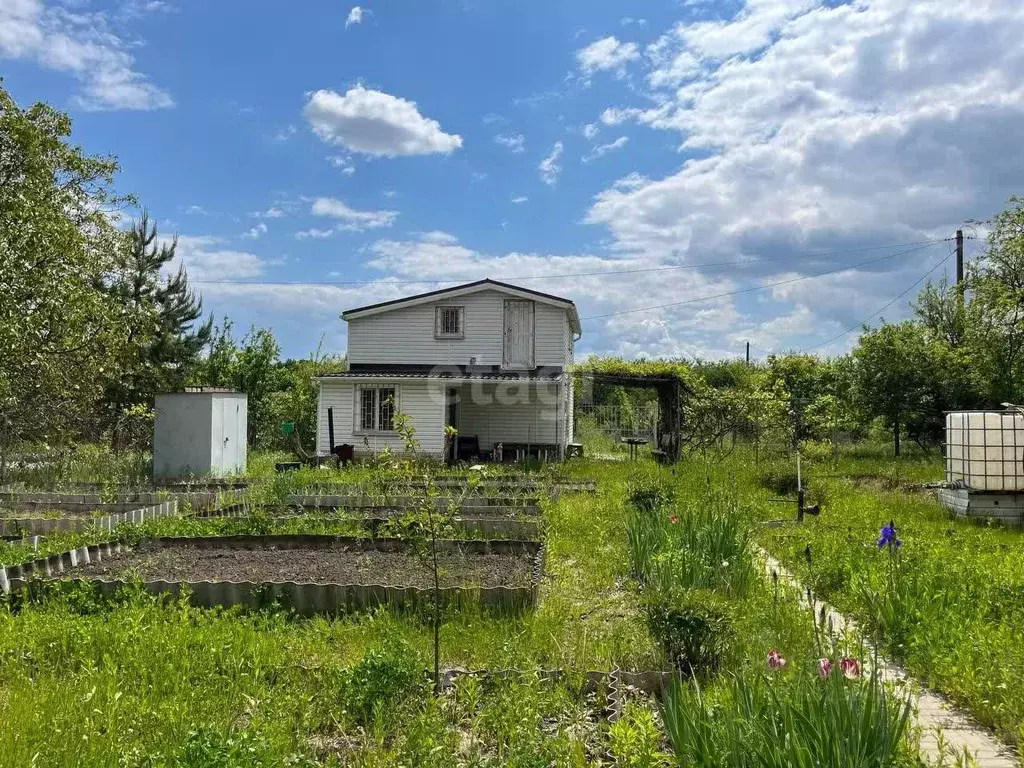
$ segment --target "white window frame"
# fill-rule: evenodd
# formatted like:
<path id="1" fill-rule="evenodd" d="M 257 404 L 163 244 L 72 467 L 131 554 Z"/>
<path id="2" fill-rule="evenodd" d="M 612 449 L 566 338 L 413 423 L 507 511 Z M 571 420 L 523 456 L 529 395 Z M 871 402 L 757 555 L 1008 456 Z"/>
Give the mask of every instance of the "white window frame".
<path id="1" fill-rule="evenodd" d="M 440 305 L 435 307 L 435 325 L 434 334 L 436 339 L 465 339 L 465 307 L 460 305 Z M 456 322 L 459 329 L 455 332 L 446 332 L 443 330 L 444 326 L 444 316 L 446 311 L 454 311 L 456 314 Z"/>
<path id="2" fill-rule="evenodd" d="M 396 434 L 393 423 L 381 426 L 380 422 L 381 410 L 381 391 L 392 390 L 394 399 L 392 419 L 394 414 L 400 411 L 400 387 L 395 384 L 360 384 L 354 387 L 353 422 L 353 434 L 365 435 L 369 434 L 392 435 Z M 373 424 L 372 428 L 363 428 L 363 392 L 373 392 L 372 403 Z"/>

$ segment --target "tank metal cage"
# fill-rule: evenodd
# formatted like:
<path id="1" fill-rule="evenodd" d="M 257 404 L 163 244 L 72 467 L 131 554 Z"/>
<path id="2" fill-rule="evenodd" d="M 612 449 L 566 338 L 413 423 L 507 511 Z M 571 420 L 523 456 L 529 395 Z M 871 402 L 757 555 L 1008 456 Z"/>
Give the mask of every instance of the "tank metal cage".
<path id="1" fill-rule="evenodd" d="M 1014 409 L 1002 411 L 956 411 L 946 413 L 946 441 L 945 448 L 946 482 L 959 484 L 976 491 L 1024 492 L 1024 411 Z"/>

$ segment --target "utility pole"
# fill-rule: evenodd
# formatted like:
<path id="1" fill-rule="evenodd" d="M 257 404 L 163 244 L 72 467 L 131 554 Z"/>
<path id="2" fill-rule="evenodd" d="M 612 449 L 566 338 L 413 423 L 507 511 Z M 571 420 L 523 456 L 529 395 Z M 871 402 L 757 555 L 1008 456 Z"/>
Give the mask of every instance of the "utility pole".
<path id="1" fill-rule="evenodd" d="M 747 342 L 746 343 L 746 365 L 749 366 L 750 364 L 750 345 L 749 341 Z"/>
<path id="2" fill-rule="evenodd" d="M 958 286 L 962 285 L 964 278 L 964 237 L 962 228 L 956 231 L 956 281 Z"/>

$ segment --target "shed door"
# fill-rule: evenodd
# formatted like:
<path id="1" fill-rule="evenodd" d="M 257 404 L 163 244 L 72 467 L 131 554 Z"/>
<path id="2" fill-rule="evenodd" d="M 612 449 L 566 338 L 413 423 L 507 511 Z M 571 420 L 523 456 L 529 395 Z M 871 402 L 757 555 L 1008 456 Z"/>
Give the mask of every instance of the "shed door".
<path id="1" fill-rule="evenodd" d="M 534 302 L 526 300 L 505 300 L 504 305 L 504 323 L 503 368 L 534 368 Z"/>

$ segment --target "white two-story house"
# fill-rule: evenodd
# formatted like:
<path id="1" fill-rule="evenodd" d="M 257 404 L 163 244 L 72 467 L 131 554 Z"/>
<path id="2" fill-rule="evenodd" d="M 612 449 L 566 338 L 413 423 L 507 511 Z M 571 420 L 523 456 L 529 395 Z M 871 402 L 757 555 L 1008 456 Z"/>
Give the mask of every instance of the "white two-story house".
<path id="1" fill-rule="evenodd" d="M 341 316 L 348 324 L 348 371 L 319 377 L 318 454 L 329 455 L 333 446 L 352 445 L 356 456 L 376 454 L 386 447 L 399 454 L 406 447 L 393 422 L 396 409 L 411 419 L 422 454 L 443 458 L 445 426 L 455 427 L 459 438 L 448 450 L 464 459 L 517 459 L 527 455 L 561 459 L 573 438 L 571 367 L 575 342 L 581 335 L 579 313 L 571 300 L 487 279 L 346 311 Z"/>

